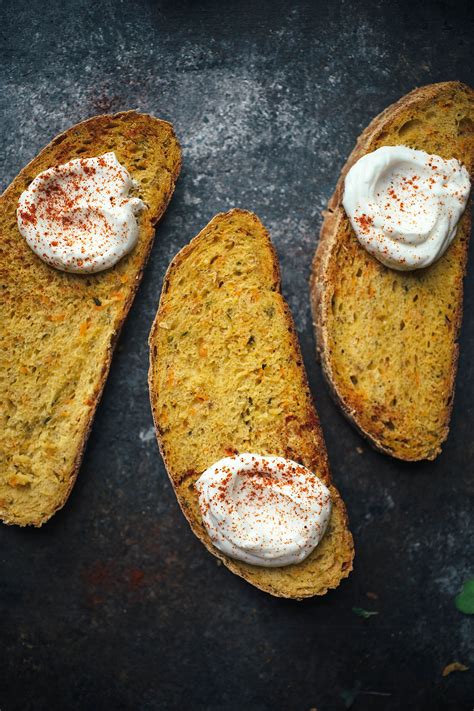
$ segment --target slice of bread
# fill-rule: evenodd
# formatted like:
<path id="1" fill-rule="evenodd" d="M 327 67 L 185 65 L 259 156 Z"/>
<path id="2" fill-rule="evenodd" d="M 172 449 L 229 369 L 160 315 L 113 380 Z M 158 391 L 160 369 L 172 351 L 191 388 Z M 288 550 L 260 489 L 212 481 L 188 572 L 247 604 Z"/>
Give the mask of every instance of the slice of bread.
<path id="1" fill-rule="evenodd" d="M 131 305 L 153 242 L 155 224 L 165 210 L 173 192 L 181 163 L 181 151 L 170 123 L 131 111 L 114 115 L 97 116 L 75 126 L 56 138 L 18 175 L 0 198 L 0 265 L 2 292 L 1 334 L 3 343 L 0 394 L 2 406 L 0 489 L 0 516 L 5 523 L 41 526 L 64 504 L 74 484 L 96 408 L 106 379 L 118 334 Z M 45 264 L 29 248 L 17 229 L 16 211 L 19 195 L 41 171 L 76 158 L 100 155 L 113 150 L 139 186 L 135 192 L 149 207 L 139 215 L 139 241 L 135 248 L 113 268 L 97 274 L 79 275 L 64 273 Z"/>
<path id="2" fill-rule="evenodd" d="M 325 445 L 309 389 L 291 314 L 281 294 L 279 268 L 276 254 L 266 230 L 254 214 L 236 209 L 216 216 L 173 260 L 165 278 L 159 309 L 150 336 L 150 397 L 159 446 L 179 503 L 193 531 L 209 550 L 231 570 L 259 588 L 276 596 L 299 598 L 324 594 L 330 588 L 336 587 L 352 568 L 353 544 L 342 499 L 330 480 Z M 328 529 L 322 541 L 306 560 L 299 564 L 276 568 L 257 567 L 229 558 L 213 547 L 202 522 L 194 482 L 207 467 L 227 455 L 239 452 L 278 455 L 300 462 L 313 471 L 330 487 L 333 509 Z"/>
<path id="3" fill-rule="evenodd" d="M 378 450 L 404 460 L 435 459 L 448 433 L 458 355 L 458 337 L 462 314 L 463 283 L 471 225 L 469 206 L 461 219 L 455 239 L 445 254 L 429 268 L 407 272 L 395 271 L 384 266 L 366 251 L 357 240 L 342 206 L 345 177 L 349 169 L 361 156 L 382 146 L 402 144 L 450 159 L 454 157 L 462 162 L 472 174 L 474 159 L 474 91 L 455 81 L 416 89 L 380 114 L 361 135 L 341 174 L 336 190 L 328 205 L 312 270 L 311 297 L 318 349 L 324 373 L 334 397 L 346 416 Z"/>

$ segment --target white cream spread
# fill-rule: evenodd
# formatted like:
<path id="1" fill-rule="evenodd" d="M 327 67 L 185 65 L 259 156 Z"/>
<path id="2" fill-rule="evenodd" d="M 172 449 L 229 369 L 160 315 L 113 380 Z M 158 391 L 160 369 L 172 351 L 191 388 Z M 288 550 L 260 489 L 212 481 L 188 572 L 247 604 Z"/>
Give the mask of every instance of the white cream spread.
<path id="1" fill-rule="evenodd" d="M 78 273 L 95 273 L 111 267 L 132 250 L 137 241 L 139 231 L 136 214 L 146 206 L 139 198 L 128 196 L 134 184 L 128 172 L 119 162 L 112 151 L 99 157 L 75 159 L 40 173 L 19 198 L 17 217 L 19 229 L 29 246 L 43 261 L 60 270 Z"/>
<path id="2" fill-rule="evenodd" d="M 457 159 L 446 160 L 436 155 L 399 145 L 382 147 L 360 158 L 349 171 L 345 179 L 343 206 L 360 243 L 384 265 L 399 270 L 411 270 L 426 267 L 442 256 L 454 238 L 458 222 L 466 206 L 470 190 L 469 173 Z"/>
<path id="3" fill-rule="evenodd" d="M 331 502 L 329 490 L 318 477 L 304 466 L 280 457 L 258 455 L 246 453 L 222 459 L 206 470 L 195 483 L 199 496 L 199 504 L 204 524 L 214 546 L 230 557 L 258 566 L 275 567 L 298 563 L 305 559 L 319 543 L 325 533 L 331 513 Z"/>

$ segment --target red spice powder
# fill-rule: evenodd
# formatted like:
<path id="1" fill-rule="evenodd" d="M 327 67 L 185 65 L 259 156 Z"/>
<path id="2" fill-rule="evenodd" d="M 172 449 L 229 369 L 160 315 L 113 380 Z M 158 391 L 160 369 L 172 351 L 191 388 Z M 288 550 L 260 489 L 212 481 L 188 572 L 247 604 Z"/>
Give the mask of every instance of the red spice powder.
<path id="1" fill-rule="evenodd" d="M 354 218 L 355 220 L 358 224 L 362 232 L 363 232 L 367 233 L 370 229 L 370 228 L 373 224 L 373 218 L 363 213 L 363 214 Z"/>

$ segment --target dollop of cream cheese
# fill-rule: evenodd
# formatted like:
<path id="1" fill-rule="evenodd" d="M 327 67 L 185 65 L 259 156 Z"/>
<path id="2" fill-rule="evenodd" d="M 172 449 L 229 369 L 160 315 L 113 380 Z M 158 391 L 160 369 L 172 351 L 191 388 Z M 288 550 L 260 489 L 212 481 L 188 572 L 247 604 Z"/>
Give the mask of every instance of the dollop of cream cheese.
<path id="1" fill-rule="evenodd" d="M 195 483 L 199 498 L 199 504 L 204 524 L 214 546 L 230 557 L 258 566 L 275 567 L 298 563 L 305 559 L 320 542 L 327 528 L 331 511 L 330 492 L 317 475 L 298 463 L 283 458 L 246 453 L 222 459 L 206 470 Z"/>
<path id="2" fill-rule="evenodd" d="M 46 263 L 62 271 L 78 273 L 94 273 L 110 268 L 134 248 L 138 238 L 139 231 L 136 214 L 145 208 L 145 203 L 137 197 L 130 197 L 129 193 L 134 184 L 127 170 L 118 160 L 114 152 L 109 152 L 97 157 L 76 159 L 44 171 L 37 176 L 19 198 L 17 217 L 19 230 L 31 249 Z"/>
<path id="3" fill-rule="evenodd" d="M 345 178 L 343 206 L 360 243 L 383 264 L 394 269 L 404 271 L 427 267 L 442 256 L 454 238 L 458 222 L 466 206 L 470 190 L 469 172 L 456 158 L 449 160 L 401 145 L 382 147 L 362 157 L 351 168 Z"/>

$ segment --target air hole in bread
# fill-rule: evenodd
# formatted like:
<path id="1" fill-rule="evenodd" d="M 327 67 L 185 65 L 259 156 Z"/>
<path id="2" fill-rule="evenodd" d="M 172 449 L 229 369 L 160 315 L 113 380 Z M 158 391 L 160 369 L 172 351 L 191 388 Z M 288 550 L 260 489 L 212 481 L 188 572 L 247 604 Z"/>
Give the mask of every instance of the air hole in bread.
<path id="1" fill-rule="evenodd" d="M 413 130 L 418 129 L 422 124 L 422 120 L 414 118 L 406 122 L 398 129 L 398 133 L 400 137 L 402 137 L 409 133 Z"/>
<path id="2" fill-rule="evenodd" d="M 474 133 L 474 123 L 472 119 L 468 117 L 464 117 L 459 121 L 458 128 L 458 135 L 469 135 Z"/>

